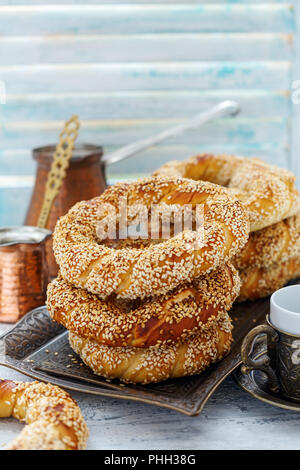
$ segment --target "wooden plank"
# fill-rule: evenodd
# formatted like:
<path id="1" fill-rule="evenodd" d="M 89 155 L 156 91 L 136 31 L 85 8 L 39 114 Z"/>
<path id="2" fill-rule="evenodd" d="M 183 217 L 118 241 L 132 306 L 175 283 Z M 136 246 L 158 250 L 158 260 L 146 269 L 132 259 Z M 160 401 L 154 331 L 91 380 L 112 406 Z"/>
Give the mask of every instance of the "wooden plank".
<path id="1" fill-rule="evenodd" d="M 193 144 L 200 145 L 213 143 L 217 144 L 232 144 L 257 143 L 271 141 L 278 144 L 287 142 L 289 129 L 287 121 L 281 118 L 267 119 L 234 119 L 227 118 L 214 121 L 205 125 L 199 129 L 190 130 L 179 136 L 168 141 L 171 144 Z M 82 121 L 80 132 L 80 140 L 109 145 L 124 145 L 157 133 L 182 121 L 177 119 L 170 120 L 164 119 L 158 120 L 142 119 L 144 120 Z M 32 143 L 38 146 L 56 141 L 59 133 L 63 126 L 63 121 L 46 121 L 44 122 L 4 122 L 1 131 L 1 145 L 2 149 L 31 147 Z"/>
<path id="2" fill-rule="evenodd" d="M 199 145 L 193 145 L 189 144 L 175 145 L 166 144 L 153 147 L 117 164 L 108 167 L 108 176 L 114 178 L 129 174 L 141 174 L 150 173 L 164 163 L 172 159 L 182 160 L 190 156 L 203 152 L 235 154 L 260 157 L 269 162 L 283 167 L 288 166 L 288 157 L 289 149 L 287 145 L 282 145 L 270 142 L 268 143 L 264 142 L 260 144 L 234 144 L 218 145 L 214 143 Z M 24 149 L 16 149 L 13 148 L 0 151 L 0 159 L 1 175 L 0 186 L 4 187 L 28 184 L 29 180 L 11 179 L 16 176 L 21 177 L 33 175 L 35 172 L 36 164 L 32 157 L 30 148 Z M 120 147 L 116 145 L 107 145 L 103 147 L 105 153 L 109 153 Z M 6 175 L 11 177 L 9 180 Z"/>
<path id="3" fill-rule="evenodd" d="M 131 456 L 131 449 L 151 450 L 156 449 L 167 449 L 174 452 L 174 449 L 184 449 L 187 455 L 192 455 L 191 449 L 212 450 L 255 449 L 266 450 L 284 450 L 299 449 L 299 431 L 300 417 L 298 413 L 266 404 L 245 393 L 229 376 L 220 387 L 215 391 L 199 417 L 193 418 L 186 416 L 180 416 L 177 412 L 130 401 L 115 400 L 105 397 L 100 397 L 74 392 L 70 392 L 80 407 L 87 423 L 90 435 L 87 446 L 89 450 L 108 449 L 107 456 L 111 456 L 116 449 L 123 449 L 125 455 Z M 1 420 L 0 441 L 3 446 L 17 437 L 24 425 L 12 418 Z M 28 377 L 2 366 L 0 370 L 1 377 L 11 380 L 28 381 Z M 1 323 L 0 328 L 1 334 L 8 330 L 9 326 Z"/>
<path id="4" fill-rule="evenodd" d="M 150 118 L 184 118 L 205 110 L 219 102 L 228 99 L 236 100 L 240 104 L 241 110 L 240 117 L 255 118 L 286 117 L 290 115 L 291 100 L 289 92 L 285 91 L 247 90 L 192 90 L 190 91 L 164 91 L 88 93 L 74 94 L 67 93 L 7 95 L 5 106 L 0 106 L 0 118 L 6 122 L 13 121 L 29 121 L 62 120 L 75 113 L 79 115 L 81 120 L 131 119 Z"/>
<path id="5" fill-rule="evenodd" d="M 134 90 L 174 90 L 209 89 L 265 89 L 274 90 L 289 89 L 290 82 L 291 62 L 253 62 L 178 62 L 164 63 L 160 62 L 146 63 L 132 63 L 53 65 L 16 66 L 0 67 L 0 80 L 4 81 L 8 94 L 26 93 L 87 92 L 94 92 Z"/>
<path id="6" fill-rule="evenodd" d="M 297 7 L 297 20 L 298 28 L 297 33 L 295 39 L 295 54 L 293 68 L 293 75 L 291 81 L 291 88 L 292 92 L 291 101 L 292 105 L 291 114 L 291 135 L 290 137 L 291 143 L 290 164 L 291 168 L 297 175 L 299 181 L 300 171 L 300 158 L 299 160 L 300 148 L 299 132 L 300 122 L 300 106 L 298 101 L 299 93 L 300 65 L 300 31 L 299 27 L 300 23 L 300 9 Z M 299 187 L 300 186 L 300 182 L 298 182 Z"/>
<path id="7" fill-rule="evenodd" d="M 124 34 L 171 32 L 272 32 L 291 32 L 295 28 L 293 7 L 289 4 L 254 4 L 250 5 L 222 4 L 207 4 L 168 4 L 118 5 L 117 9 L 110 5 L 50 5 L 0 6 L 0 14 L 1 18 L 0 29 L 0 35 L 28 35 L 74 33 L 89 34 Z"/>
<path id="8" fill-rule="evenodd" d="M 28 207 L 31 193 L 31 188 L 25 188 L 16 188 L 4 189 L 0 188 L 0 226 L 21 225 L 23 224 L 27 208 Z"/>
<path id="9" fill-rule="evenodd" d="M 42 64 L 64 64 L 97 62 L 174 61 L 226 61 L 251 60 L 291 60 L 293 49 L 293 36 L 289 34 L 261 33 L 228 33 L 188 34 L 110 35 L 73 35 L 46 37 L 24 36 L 4 37 L 0 38 L 0 49 L 1 65 Z"/>
<path id="10" fill-rule="evenodd" d="M 256 156 L 282 167 L 288 167 L 287 157 L 288 149 L 280 147 L 271 143 L 265 143 L 260 145 L 250 145 L 238 146 L 236 145 L 218 146 L 214 144 L 203 146 L 163 146 L 155 147 L 146 151 L 123 162 L 121 162 L 108 168 L 108 179 L 112 184 L 120 180 L 141 177 L 151 173 L 162 164 L 171 159 L 183 159 L 200 152 L 231 153 L 247 156 Z M 0 226 L 22 224 L 29 203 L 34 177 L 14 176 L 8 177 L 2 176 L 0 179 Z M 18 172 L 25 162 L 30 164 L 32 169 L 32 164 L 31 155 L 29 150 L 20 152 L 11 151 L 10 158 L 11 169 Z M 2 169 L 4 153 L 0 151 L 0 165 Z M 106 147 L 108 152 L 114 150 L 114 147 Z"/>

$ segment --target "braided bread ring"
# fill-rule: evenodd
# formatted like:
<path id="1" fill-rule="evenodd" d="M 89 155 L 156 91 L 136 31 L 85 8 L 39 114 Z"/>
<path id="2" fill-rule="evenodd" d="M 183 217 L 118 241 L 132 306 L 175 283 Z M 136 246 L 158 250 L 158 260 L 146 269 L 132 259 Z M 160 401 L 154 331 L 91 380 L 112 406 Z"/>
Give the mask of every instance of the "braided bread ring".
<path id="1" fill-rule="evenodd" d="M 129 184 L 118 184 L 109 188 L 100 196 L 89 201 L 83 201 L 77 204 L 63 217 L 59 220 L 55 228 L 53 245 L 55 256 L 63 278 L 77 287 L 84 288 L 90 292 L 98 294 L 102 298 L 106 298 L 113 294 L 118 298 L 143 298 L 166 293 L 184 282 L 189 282 L 199 276 L 211 271 L 231 258 L 247 242 L 249 229 L 248 217 L 240 202 L 229 195 L 226 189 L 206 182 L 192 182 L 178 178 L 150 178 Z M 133 204 L 143 204 L 149 212 L 152 204 L 179 205 L 191 204 L 194 208 L 198 204 L 203 204 L 205 221 L 203 225 L 204 243 L 199 247 L 199 232 L 191 230 L 185 230 L 172 238 L 144 249 L 131 248 L 117 249 L 98 243 L 95 226 L 103 216 L 99 216 L 99 208 L 108 203 L 116 208 L 117 214 L 121 195 L 127 197 L 129 206 Z"/>
<path id="2" fill-rule="evenodd" d="M 289 171 L 266 163 L 258 159 L 251 159 L 228 155 L 201 154 L 182 162 L 178 161 L 172 161 L 164 165 L 153 174 L 157 176 L 173 175 L 196 180 L 204 180 L 227 187 L 238 196 L 249 213 L 250 219 L 250 231 L 256 231 L 276 223 L 288 217 L 295 215 L 300 210 L 300 197 L 295 185 L 296 176 Z"/>
<path id="3" fill-rule="evenodd" d="M 76 402 L 68 393 L 56 386 L 37 382 L 16 382 L 9 380 L 0 380 L 0 417 L 5 418 L 12 416 L 27 423 L 27 424 L 20 434 L 9 446 L 9 450 L 81 450 L 85 448 L 88 436 L 88 432 L 86 424 L 79 408 Z"/>
<path id="4" fill-rule="evenodd" d="M 232 339 L 231 331 L 232 327 L 229 316 L 225 313 L 215 325 L 186 342 L 177 344 L 171 346 L 144 348 L 118 347 L 111 347 L 100 344 L 92 340 L 87 340 L 69 332 L 69 339 L 71 347 L 92 370 L 96 374 L 111 379 L 117 378 L 126 383 L 139 383 L 144 384 L 158 382 L 173 378 L 197 374 L 213 363 L 223 358 L 229 352 Z"/>
<path id="5" fill-rule="evenodd" d="M 240 302 L 248 300 L 254 300 L 268 296 L 285 285 L 287 282 L 300 276 L 300 260 L 299 257 L 293 258 L 280 264 L 277 264 L 268 269 L 252 267 L 245 270 L 240 271 L 241 283 L 242 283 L 240 293 L 238 300 Z"/>
<path id="6" fill-rule="evenodd" d="M 242 270 L 253 267 L 269 269 L 275 264 L 282 263 L 300 254 L 300 212 L 296 215 L 256 232 L 251 233 L 248 241 L 241 251 L 234 256 L 231 261 L 237 269 Z"/>
<path id="7" fill-rule="evenodd" d="M 213 272 L 188 284 L 181 285 L 170 293 L 143 302 L 103 301 L 95 295 L 74 287 L 64 281 L 60 276 L 48 286 L 47 299 L 47 307 L 53 320 L 63 325 L 70 331 L 86 339 L 91 339 L 108 346 L 130 346 L 143 348 L 158 345 L 167 345 L 186 340 L 204 328 L 209 328 L 224 311 L 230 309 L 239 292 L 240 286 L 239 275 L 233 266 L 225 265 Z"/>

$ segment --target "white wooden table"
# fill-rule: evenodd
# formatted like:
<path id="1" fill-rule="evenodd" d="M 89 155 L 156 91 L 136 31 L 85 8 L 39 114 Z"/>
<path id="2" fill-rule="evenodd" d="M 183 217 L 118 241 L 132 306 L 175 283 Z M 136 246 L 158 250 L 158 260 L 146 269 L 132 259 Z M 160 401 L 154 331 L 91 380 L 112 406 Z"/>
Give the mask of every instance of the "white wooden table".
<path id="1" fill-rule="evenodd" d="M 78 393 L 71 393 L 78 402 L 88 425 L 90 436 L 87 449 L 144 449 L 181 449 L 185 450 L 202 449 L 300 449 L 300 413 L 282 410 L 263 403 L 251 397 L 238 387 L 232 378 L 228 378 L 215 393 L 199 417 L 187 417 L 176 412 L 161 408 L 132 402 L 101 397 Z M 22 428 L 22 424 L 13 419 L 1 419 L 0 424 L 0 450 L 12 440 Z M 0 377 L 21 380 L 29 380 L 28 378 L 7 368 L 0 367 Z M 0 334 L 8 329 L 8 325 L 0 324 Z"/>

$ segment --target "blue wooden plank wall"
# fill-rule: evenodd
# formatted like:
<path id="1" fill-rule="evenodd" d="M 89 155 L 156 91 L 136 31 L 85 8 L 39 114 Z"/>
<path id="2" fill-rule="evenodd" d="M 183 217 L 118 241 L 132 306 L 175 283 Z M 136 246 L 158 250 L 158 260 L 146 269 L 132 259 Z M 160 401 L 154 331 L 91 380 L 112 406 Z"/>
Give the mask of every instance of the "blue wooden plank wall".
<path id="1" fill-rule="evenodd" d="M 150 172 L 165 161 L 175 158 L 181 159 L 201 151 L 226 152 L 260 156 L 279 165 L 296 168 L 295 159 L 291 153 L 293 108 L 291 97 L 291 85 L 295 66 L 296 2 L 280 0 L 122 0 L 66 0 L 54 1 L 32 0 L 0 1 L 0 81 L 6 88 L 6 104 L 0 104 L 0 225 L 22 223 L 31 189 L 35 167 L 30 155 L 33 147 L 55 142 L 65 119 L 74 113 L 78 114 L 82 122 L 79 140 L 103 145 L 107 152 L 167 127 L 224 99 L 235 99 L 241 103 L 243 112 L 235 119 L 224 118 L 164 143 L 109 169 L 109 176 L 114 179 L 129 175 L 141 175 Z"/>

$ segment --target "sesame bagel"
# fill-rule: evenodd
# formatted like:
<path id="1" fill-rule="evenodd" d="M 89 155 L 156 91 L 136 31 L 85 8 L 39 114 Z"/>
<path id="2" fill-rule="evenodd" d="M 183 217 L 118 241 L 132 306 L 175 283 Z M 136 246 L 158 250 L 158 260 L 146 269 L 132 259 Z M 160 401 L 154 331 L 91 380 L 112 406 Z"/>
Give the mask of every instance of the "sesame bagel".
<path id="1" fill-rule="evenodd" d="M 157 176 L 177 176 L 194 180 L 205 180 L 227 187 L 237 195 L 243 203 L 249 214 L 250 220 L 250 231 L 256 231 L 265 228 L 297 213 L 300 208 L 299 194 L 295 185 L 295 175 L 289 171 L 266 163 L 256 158 L 249 159 L 230 155 L 222 155 L 202 154 L 183 161 L 171 161 L 163 166 L 153 174 Z"/>
<path id="2" fill-rule="evenodd" d="M 63 278 L 75 286 L 96 294 L 104 299 L 113 294 L 118 298 L 131 299 L 150 297 L 166 293 L 183 283 L 188 282 L 215 269 L 236 254 L 248 240 L 249 228 L 248 216 L 240 201 L 228 193 L 226 189 L 208 182 L 194 182 L 180 178 L 150 178 L 132 183 L 120 183 L 107 189 L 102 195 L 91 200 L 79 202 L 64 216 L 57 223 L 54 234 L 53 246 L 56 259 Z M 99 223 L 110 221 L 111 215 L 114 211 L 119 223 L 122 214 L 119 206 L 121 198 L 126 199 L 128 207 L 141 207 L 146 210 L 146 216 L 150 218 L 153 205 L 159 205 L 164 208 L 173 207 L 179 208 L 188 204 L 192 209 L 194 217 L 199 204 L 203 210 L 204 222 L 200 231 L 192 228 L 181 232 L 170 238 L 143 248 L 120 248 L 108 246 L 105 237 L 100 238 L 98 231 Z"/>
<path id="3" fill-rule="evenodd" d="M 240 302 L 248 300 L 254 300 L 268 296 L 285 285 L 287 282 L 300 276 L 300 261 L 299 256 L 282 263 L 276 264 L 269 268 L 268 269 L 264 268 L 250 267 L 245 270 L 240 271 L 241 284 L 241 288 L 238 300 Z"/>
<path id="4" fill-rule="evenodd" d="M 195 280 L 188 284 L 184 284 L 176 288 L 172 292 L 144 301 L 104 301 L 95 295 L 74 287 L 65 281 L 60 276 L 49 284 L 47 295 L 47 304 L 48 310 L 53 320 L 63 325 L 70 331 L 86 339 L 92 339 L 99 343 L 111 346 L 128 346 L 145 348 L 152 346 L 173 344 L 180 341 L 184 341 L 203 329 L 211 327 L 223 312 L 230 309 L 239 292 L 240 286 L 240 280 L 237 272 L 232 265 L 224 265 L 211 273 Z"/>
<path id="5" fill-rule="evenodd" d="M 197 374 L 213 363 L 221 359 L 229 352 L 232 339 L 231 331 L 232 329 L 231 322 L 228 315 L 225 313 L 214 326 L 202 332 L 186 342 L 173 345 L 147 348 L 113 347 L 102 345 L 92 340 L 85 339 L 73 333 L 69 333 L 70 344 L 74 351 L 79 354 L 84 363 L 92 369 L 95 374 L 111 379 L 119 379 L 124 382 L 147 384 L 163 381 L 168 379 Z"/>
<path id="6" fill-rule="evenodd" d="M 291 217 L 261 230 L 251 233 L 248 241 L 241 251 L 233 257 L 232 262 L 237 269 L 242 270 L 252 267 L 270 269 L 275 264 L 282 263 L 290 259 L 300 255 L 300 212 L 295 216 Z"/>
<path id="7" fill-rule="evenodd" d="M 0 380 L 0 418 L 7 418 L 12 416 L 26 423 L 26 425 L 18 437 L 9 446 L 9 450 L 78 450 L 85 449 L 88 436 L 88 432 L 86 424 L 79 408 L 74 399 L 65 391 L 54 385 L 37 382 L 17 382 L 9 380 Z"/>

